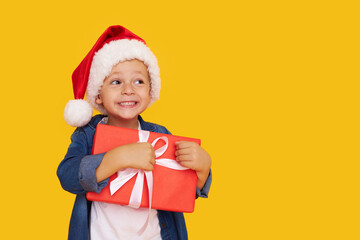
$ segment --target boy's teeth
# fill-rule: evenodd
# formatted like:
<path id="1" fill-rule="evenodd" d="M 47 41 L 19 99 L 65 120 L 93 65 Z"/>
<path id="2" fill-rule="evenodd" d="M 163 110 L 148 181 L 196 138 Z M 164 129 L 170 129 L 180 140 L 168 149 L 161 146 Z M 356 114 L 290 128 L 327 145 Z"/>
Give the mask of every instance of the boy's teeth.
<path id="1" fill-rule="evenodd" d="M 124 105 L 127 106 L 131 105 L 135 105 L 135 102 L 120 102 L 120 105 Z"/>

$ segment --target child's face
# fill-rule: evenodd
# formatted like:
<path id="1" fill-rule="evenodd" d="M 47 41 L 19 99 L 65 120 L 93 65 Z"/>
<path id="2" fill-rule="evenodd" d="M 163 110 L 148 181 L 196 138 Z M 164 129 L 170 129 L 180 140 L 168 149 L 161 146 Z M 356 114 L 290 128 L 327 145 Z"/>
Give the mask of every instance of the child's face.
<path id="1" fill-rule="evenodd" d="M 146 109 L 149 104 L 151 99 L 150 92 L 150 80 L 147 68 L 143 62 L 138 60 L 127 61 L 121 62 L 114 66 L 109 76 L 105 79 L 99 95 L 96 100 L 97 105 L 102 103 L 108 114 L 109 120 L 113 125 L 122 125 L 113 123 L 128 123 L 132 121 L 137 121 L 137 117 Z"/>

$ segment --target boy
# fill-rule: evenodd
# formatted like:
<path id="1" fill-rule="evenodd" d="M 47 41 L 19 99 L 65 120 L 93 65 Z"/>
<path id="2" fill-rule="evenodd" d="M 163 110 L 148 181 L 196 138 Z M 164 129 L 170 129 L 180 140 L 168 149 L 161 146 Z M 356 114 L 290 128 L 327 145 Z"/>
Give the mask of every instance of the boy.
<path id="1" fill-rule="evenodd" d="M 110 125 L 170 134 L 165 127 L 146 122 L 139 115 L 159 97 L 160 83 L 159 70 L 156 58 L 141 38 L 121 26 L 111 26 L 103 33 L 90 51 L 74 72 L 72 77 L 75 100 L 70 100 L 65 109 L 64 117 L 68 124 L 78 127 L 71 137 L 71 143 L 65 157 L 58 167 L 57 173 L 63 188 L 68 191 L 77 194 L 69 227 L 69 239 L 187 239 L 187 234 L 184 218 L 182 213 L 164 211 L 152 209 L 146 229 L 139 234 L 139 229 L 148 216 L 148 209 L 137 209 L 119 205 L 99 202 L 91 202 L 86 199 L 86 192 L 90 191 L 99 192 L 108 184 L 109 177 L 122 168 L 133 168 L 151 171 L 155 162 L 154 149 L 150 143 L 135 143 L 121 146 L 102 154 L 91 155 L 93 138 L 97 124 L 101 123 Z M 197 196 L 207 197 L 211 182 L 211 158 L 199 145 L 189 142 L 182 141 L 177 143 L 176 160 L 182 165 L 196 171 L 198 177 L 197 184 Z M 92 106 L 103 114 L 92 117 Z M 84 100 L 85 90 L 88 103 Z"/>

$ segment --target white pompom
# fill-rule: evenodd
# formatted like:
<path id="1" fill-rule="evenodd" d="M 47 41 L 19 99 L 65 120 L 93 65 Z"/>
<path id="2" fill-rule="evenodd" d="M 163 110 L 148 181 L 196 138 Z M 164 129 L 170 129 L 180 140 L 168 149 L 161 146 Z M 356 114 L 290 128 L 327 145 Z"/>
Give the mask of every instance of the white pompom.
<path id="1" fill-rule="evenodd" d="M 80 99 L 76 99 L 78 100 L 71 100 L 67 103 L 65 108 L 64 115 L 65 120 L 70 126 L 77 127 L 81 127 L 86 125 L 91 120 L 93 112 L 93 110 L 89 103 L 87 101 Z"/>

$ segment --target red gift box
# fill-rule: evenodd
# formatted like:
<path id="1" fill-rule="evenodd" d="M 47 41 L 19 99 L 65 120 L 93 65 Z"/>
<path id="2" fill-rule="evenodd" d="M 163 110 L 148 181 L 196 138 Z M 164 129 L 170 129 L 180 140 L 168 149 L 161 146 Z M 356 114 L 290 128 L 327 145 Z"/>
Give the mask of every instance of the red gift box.
<path id="1" fill-rule="evenodd" d="M 180 141 L 191 141 L 200 144 L 200 139 L 181 137 L 172 135 L 111 126 L 98 123 L 94 138 L 92 154 L 97 154 L 106 152 L 118 146 L 141 141 L 146 141 L 153 144 L 156 152 L 158 156 L 152 172 L 148 172 L 144 178 L 142 189 L 138 189 L 137 195 L 142 196 L 138 206 L 148 208 L 149 206 L 149 187 L 147 181 L 152 178 L 147 174 L 152 173 L 153 184 L 152 185 L 152 195 L 151 208 L 161 210 L 181 212 L 193 212 L 195 203 L 197 176 L 195 171 L 190 169 L 182 170 L 176 170 L 171 168 L 171 166 L 162 166 L 162 161 L 180 166 L 175 160 L 175 150 L 176 152 L 175 142 Z M 122 174 L 122 170 L 110 177 L 109 183 L 100 193 L 90 192 L 87 193 L 87 199 L 91 201 L 96 201 L 126 205 L 133 205 L 130 200 L 137 177 L 139 177 L 138 181 L 141 182 L 140 172 L 135 175 L 122 186 L 114 191 L 115 182 L 119 180 L 118 173 Z M 134 169 L 126 169 L 126 171 L 139 171 Z M 112 185 L 113 195 L 110 191 Z M 145 137 L 149 139 L 140 139 Z M 168 141 L 167 145 L 164 140 Z"/>

